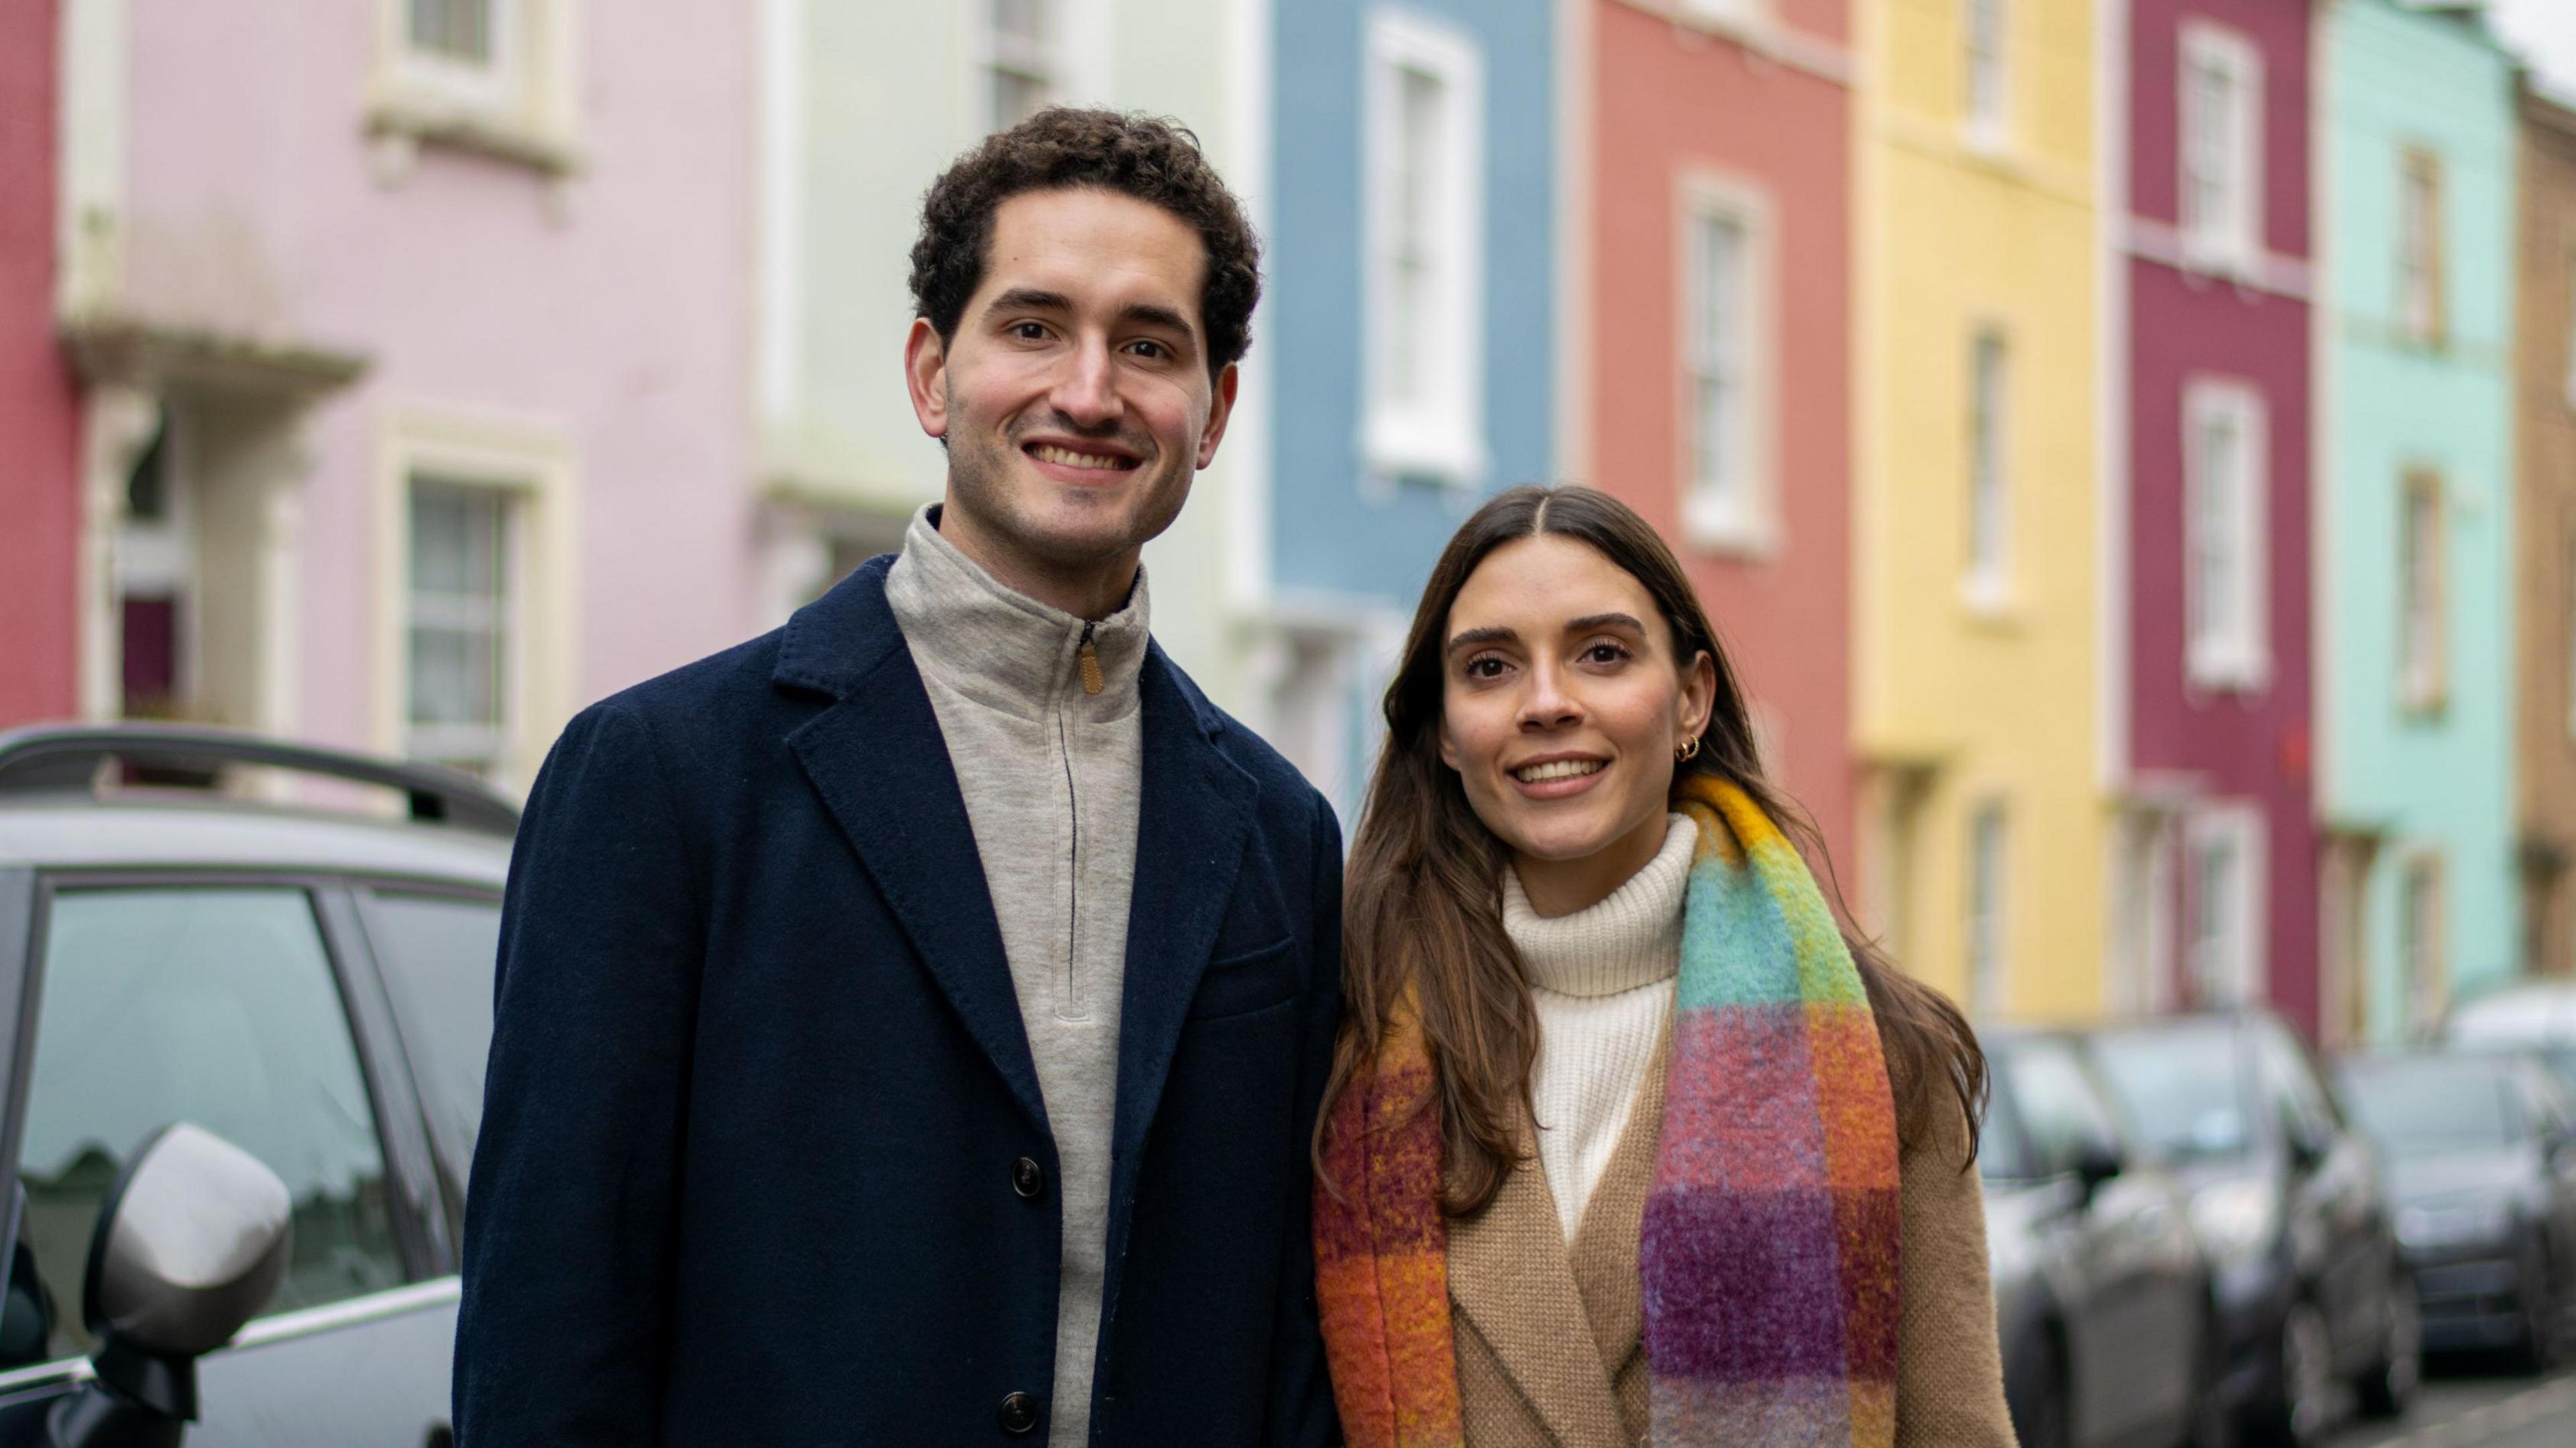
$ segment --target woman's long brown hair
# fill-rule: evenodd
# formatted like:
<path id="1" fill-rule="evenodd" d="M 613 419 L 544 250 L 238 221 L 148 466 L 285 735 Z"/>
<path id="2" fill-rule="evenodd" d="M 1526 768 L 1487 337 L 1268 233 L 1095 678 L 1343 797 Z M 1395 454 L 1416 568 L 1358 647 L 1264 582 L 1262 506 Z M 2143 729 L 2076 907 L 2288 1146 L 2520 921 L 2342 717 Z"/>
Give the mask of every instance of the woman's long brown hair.
<path id="1" fill-rule="evenodd" d="M 1469 517 L 1443 551 L 1425 588 L 1385 701 L 1386 739 L 1361 814 L 1347 874 L 1343 951 L 1346 1011 L 1317 1129 L 1317 1165 L 1333 1103 L 1380 1047 L 1391 1014 L 1409 983 L 1415 987 L 1436 1078 L 1448 1160 L 1447 1212 L 1466 1216 L 1484 1208 L 1527 1154 L 1520 1126 L 1531 1114 L 1530 1080 L 1538 1049 L 1538 1024 L 1522 961 L 1503 928 L 1499 891 L 1507 850 L 1474 814 L 1457 776 L 1438 756 L 1444 690 L 1442 641 L 1454 601 L 1479 563 L 1502 544 L 1542 534 L 1582 541 L 1637 579 L 1655 601 L 1683 664 L 1704 651 L 1715 666 L 1715 704 L 1695 758 L 1676 767 L 1676 793 L 1689 773 L 1713 774 L 1743 789 L 1814 860 L 1826 857 L 1813 822 L 1762 778 L 1749 712 L 1733 671 L 1679 563 L 1651 526 L 1625 504 L 1592 488 L 1520 486 L 1495 496 Z M 1876 1019 L 1895 1094 L 1901 1140 L 1915 1142 L 1944 1087 L 1967 1118 L 1972 1150 L 1986 1087 L 1986 1060 L 1966 1019 L 1946 997 L 1895 969 L 1869 940 L 1844 927 Z M 1849 918 L 1827 868 L 1838 916 Z"/>

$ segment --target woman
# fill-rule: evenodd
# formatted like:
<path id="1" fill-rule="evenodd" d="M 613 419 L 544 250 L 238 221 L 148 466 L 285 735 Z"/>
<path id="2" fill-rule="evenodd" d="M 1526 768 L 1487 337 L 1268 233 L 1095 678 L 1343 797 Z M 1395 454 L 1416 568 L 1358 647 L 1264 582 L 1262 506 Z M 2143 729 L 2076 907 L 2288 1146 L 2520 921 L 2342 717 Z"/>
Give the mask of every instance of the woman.
<path id="1" fill-rule="evenodd" d="M 1783 830 L 1790 810 L 1762 778 L 1747 710 L 1705 616 L 1669 550 L 1633 510 L 1593 490 L 1523 488 L 1496 496 L 1464 524 L 1433 570 L 1385 704 L 1389 734 L 1353 845 L 1345 927 L 1346 1020 L 1318 1134 L 1317 1281 L 1337 1400 L 1353 1448 L 1608 1444 L 2009 1448 L 1973 1144 L 1985 1062 L 1965 1021 L 1950 1004 L 1845 937 Z"/>

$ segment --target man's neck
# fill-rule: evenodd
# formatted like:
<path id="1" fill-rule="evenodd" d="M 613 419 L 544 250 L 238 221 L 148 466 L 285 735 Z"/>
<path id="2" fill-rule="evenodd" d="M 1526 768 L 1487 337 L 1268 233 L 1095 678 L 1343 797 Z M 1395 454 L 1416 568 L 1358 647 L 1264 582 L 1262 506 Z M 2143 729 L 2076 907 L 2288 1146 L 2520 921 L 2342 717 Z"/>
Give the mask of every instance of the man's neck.
<path id="1" fill-rule="evenodd" d="M 977 527 L 969 516 L 951 505 L 943 505 L 936 528 L 943 538 L 1005 588 L 1085 620 L 1103 620 L 1123 606 L 1133 590 L 1142 549 L 1135 547 L 1096 565 L 1060 567 L 1027 557 L 988 531 Z"/>

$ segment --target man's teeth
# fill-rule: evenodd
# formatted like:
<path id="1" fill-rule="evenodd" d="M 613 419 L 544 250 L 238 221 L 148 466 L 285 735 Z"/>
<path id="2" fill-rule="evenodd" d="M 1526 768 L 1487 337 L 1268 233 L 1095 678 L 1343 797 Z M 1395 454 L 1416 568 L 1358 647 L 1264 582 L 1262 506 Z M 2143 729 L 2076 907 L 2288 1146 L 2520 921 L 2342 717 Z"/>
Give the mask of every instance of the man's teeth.
<path id="1" fill-rule="evenodd" d="M 1605 767 L 1604 762 L 1596 760 L 1562 760 L 1529 766 L 1513 771 L 1514 777 L 1524 783 L 1538 783 L 1590 775 Z"/>
<path id="2" fill-rule="evenodd" d="M 1125 459 L 1112 456 L 1081 453 L 1055 445 L 1037 445 L 1031 449 L 1033 456 L 1040 460 L 1065 466 L 1104 470 L 1119 470 L 1130 466 Z"/>

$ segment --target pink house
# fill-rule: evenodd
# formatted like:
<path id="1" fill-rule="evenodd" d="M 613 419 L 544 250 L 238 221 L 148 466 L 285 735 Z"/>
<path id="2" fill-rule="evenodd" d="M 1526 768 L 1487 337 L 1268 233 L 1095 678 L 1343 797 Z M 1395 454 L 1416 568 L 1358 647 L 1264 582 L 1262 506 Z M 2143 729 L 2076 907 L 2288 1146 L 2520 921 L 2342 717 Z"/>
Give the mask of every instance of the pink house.
<path id="1" fill-rule="evenodd" d="M 132 0 L 124 7 L 79 7 L 62 53 L 70 116 L 63 192 L 79 221 L 64 242 L 61 327 L 80 368 L 86 432 L 79 704 L 91 716 L 171 714 L 440 759 L 523 788 L 563 718 L 585 701 L 748 634 L 758 606 L 748 456 L 753 52 L 750 11 L 722 0 L 639 7 L 560 0 L 373 0 L 337 5 Z"/>
<path id="2" fill-rule="evenodd" d="M 76 396 L 54 332 L 56 0 L 0 0 L 0 441 L 0 637 L 0 726 L 73 713 L 75 705 L 74 569 L 78 537 L 75 479 Z"/>
<path id="3" fill-rule="evenodd" d="M 2112 780 L 2120 808 L 2112 992 L 2115 1004 L 2148 1010 L 2268 1000 L 2313 1034 L 2318 1025 L 2318 849 L 2311 788 L 2310 421 L 2309 3 L 2304 0 L 2135 0 L 2129 11 L 2124 205 L 2115 205 L 2115 285 L 2127 294 L 2109 313 L 2114 387 L 2128 398 L 2125 417 L 2115 414 L 2108 475 L 2114 531 L 2107 658 Z"/>

